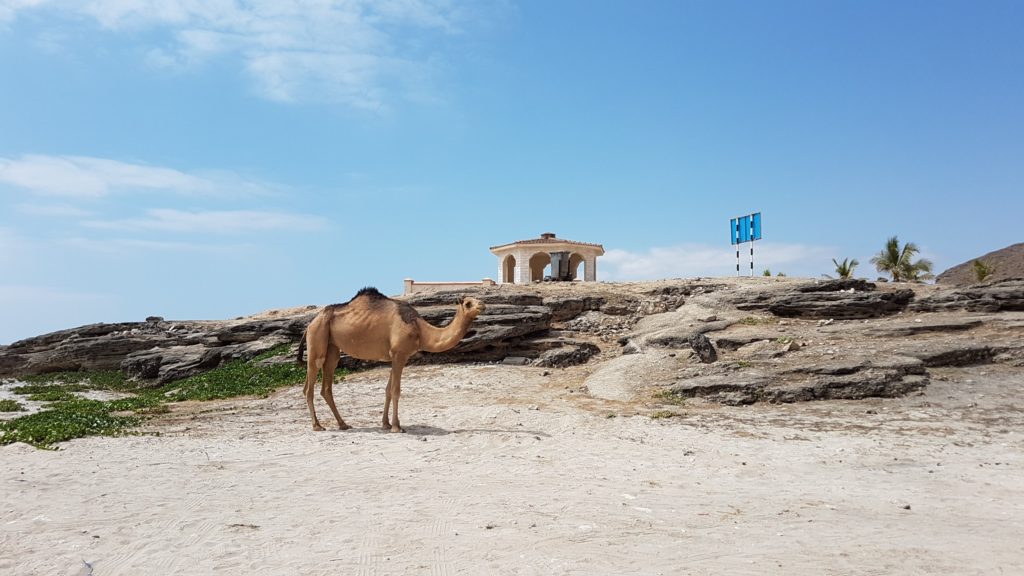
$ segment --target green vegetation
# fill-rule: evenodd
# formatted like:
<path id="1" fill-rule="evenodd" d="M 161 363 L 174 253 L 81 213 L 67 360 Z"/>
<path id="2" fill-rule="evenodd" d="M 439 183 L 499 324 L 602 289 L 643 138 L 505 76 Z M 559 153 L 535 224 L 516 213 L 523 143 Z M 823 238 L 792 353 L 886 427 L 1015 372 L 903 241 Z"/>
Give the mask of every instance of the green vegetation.
<path id="1" fill-rule="evenodd" d="M 73 391 L 94 390 L 102 390 L 125 391 L 135 389 L 135 384 L 125 378 L 120 371 L 86 371 L 84 372 L 58 372 L 27 376 L 19 379 L 29 384 L 40 384 L 45 385 L 64 384 L 66 389 L 71 385 L 79 386 Z"/>
<path id="2" fill-rule="evenodd" d="M 115 415 L 107 402 L 77 398 L 54 403 L 49 409 L 6 422 L 0 423 L 0 444 L 9 444 L 15 442 L 25 442 L 41 448 L 52 448 L 53 444 L 75 438 L 97 435 L 118 435 L 139 424 L 140 419 L 132 416 Z"/>
<path id="3" fill-rule="evenodd" d="M 653 398 L 660 403 L 684 406 L 686 398 L 674 393 L 670 390 L 659 390 L 652 395 Z"/>
<path id="4" fill-rule="evenodd" d="M 875 265 L 878 272 L 890 274 L 894 282 L 907 281 L 915 282 L 933 278 L 932 271 L 932 262 L 926 259 L 921 259 L 915 262 L 913 258 L 920 251 L 915 244 L 909 242 L 901 247 L 896 235 L 888 239 L 885 246 L 871 261 Z"/>
<path id="5" fill-rule="evenodd" d="M 682 416 L 682 414 L 668 410 L 658 410 L 650 413 L 650 418 L 655 420 L 660 419 L 668 419 Z"/>
<path id="6" fill-rule="evenodd" d="M 236 360 L 207 372 L 173 383 L 166 388 L 167 396 L 172 401 L 195 400 L 212 400 L 246 395 L 265 396 L 276 389 L 294 384 L 299 381 L 305 381 L 306 368 L 291 362 L 281 364 L 257 365 L 258 358 L 251 361 Z"/>
<path id="7" fill-rule="evenodd" d="M 834 257 L 832 261 L 835 267 L 835 271 L 840 279 L 851 279 L 855 270 L 859 263 L 857 259 L 849 259 L 845 257 L 841 264 Z"/>
<path id="8" fill-rule="evenodd" d="M 771 270 L 769 269 L 765 269 L 762 274 L 763 276 L 767 277 L 771 277 L 772 275 Z"/>
<path id="9" fill-rule="evenodd" d="M 25 409 L 20 403 L 15 400 L 11 399 L 0 399 L 0 412 L 15 412 L 24 411 Z"/>
<path id="10" fill-rule="evenodd" d="M 78 385 L 44 384 L 32 384 L 34 385 L 19 386 L 12 389 L 14 393 L 27 396 L 29 400 L 35 401 L 50 402 L 70 400 L 77 396 L 73 393 L 87 390 L 88 388 Z"/>
<path id="11" fill-rule="evenodd" d="M 973 260 L 973 270 L 978 281 L 979 282 L 983 282 L 994 274 L 996 270 L 995 267 L 981 260 Z"/>
<path id="12" fill-rule="evenodd" d="M 753 326 L 765 325 L 770 324 L 774 324 L 778 321 L 772 317 L 760 317 L 748 316 L 739 320 L 738 323 L 742 325 Z"/>
<path id="13" fill-rule="evenodd" d="M 0 424 L 0 445 L 16 442 L 25 442 L 41 448 L 51 448 L 55 443 L 86 436 L 123 434 L 141 423 L 140 415 L 153 415 L 170 412 L 169 402 L 188 400 L 209 400 L 249 395 L 264 396 L 279 388 L 292 385 L 305 380 L 305 367 L 290 363 L 261 365 L 260 361 L 288 352 L 288 345 L 281 345 L 249 361 L 236 360 L 205 373 L 171 383 L 161 388 L 140 389 L 117 372 L 87 372 L 57 373 L 23 378 L 28 384 L 14 388 L 15 393 L 24 395 L 33 400 L 52 402 L 46 409 L 38 413 L 20 417 Z M 89 390 L 112 390 L 135 393 L 130 397 L 108 401 L 82 399 L 74 393 Z M 336 374 L 343 377 L 347 372 L 340 369 Z"/>

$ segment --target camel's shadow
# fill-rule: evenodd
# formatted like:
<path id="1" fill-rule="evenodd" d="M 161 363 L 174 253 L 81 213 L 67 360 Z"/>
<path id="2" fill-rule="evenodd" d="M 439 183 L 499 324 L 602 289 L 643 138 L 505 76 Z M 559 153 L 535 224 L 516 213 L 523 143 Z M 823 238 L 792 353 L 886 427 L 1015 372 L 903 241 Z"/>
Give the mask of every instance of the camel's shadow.
<path id="1" fill-rule="evenodd" d="M 409 425 L 404 427 L 405 434 L 413 436 L 445 436 L 453 434 L 506 434 L 523 435 L 547 438 L 551 435 L 545 432 L 520 429 L 494 429 L 472 428 L 448 429 L 427 425 Z M 360 433 L 391 434 L 391 431 L 380 426 L 372 426 L 370 427 L 353 427 L 347 430 L 332 430 L 336 433 Z"/>

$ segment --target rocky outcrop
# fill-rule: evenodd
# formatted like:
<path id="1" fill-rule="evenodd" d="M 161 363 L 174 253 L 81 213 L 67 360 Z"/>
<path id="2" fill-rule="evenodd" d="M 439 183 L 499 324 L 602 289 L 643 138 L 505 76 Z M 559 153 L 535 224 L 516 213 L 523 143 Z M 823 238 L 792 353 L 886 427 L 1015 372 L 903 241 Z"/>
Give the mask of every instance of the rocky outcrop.
<path id="1" fill-rule="evenodd" d="M 799 365 L 778 373 L 773 373 L 763 370 L 744 370 L 715 373 L 684 379 L 668 387 L 665 393 L 682 398 L 699 398 L 729 405 L 739 405 L 757 402 L 785 403 L 829 399 L 860 399 L 870 397 L 896 397 L 924 387 L 928 382 L 924 364 L 918 359 L 906 357 L 884 357 L 880 359 L 859 358 L 832 363 Z"/>
<path id="2" fill-rule="evenodd" d="M 911 310 L 919 312 L 938 312 L 959 311 L 984 312 L 1024 311 L 1024 279 L 1014 278 L 995 282 L 968 286 L 947 290 L 942 290 L 915 302 L 910 306 Z"/>
<path id="3" fill-rule="evenodd" d="M 474 361 L 551 368 L 593 364 L 581 377 L 592 396 L 617 400 L 650 401 L 652 393 L 730 404 L 896 396 L 928 385 L 930 369 L 998 362 L 1024 366 L 1024 280 L 1014 280 L 957 288 L 900 284 L 877 285 L 863 280 L 816 281 L 795 279 L 745 278 L 730 280 L 682 280 L 632 284 L 548 283 L 527 287 L 509 286 L 412 295 L 408 300 L 428 322 L 440 326 L 450 322 L 460 297 L 473 294 L 488 306 L 456 348 L 441 354 L 422 353 L 413 363 Z M 296 344 L 319 308 L 305 307 L 232 320 L 172 322 L 154 316 L 145 322 L 90 325 L 28 339 L 0 348 L 0 376 L 69 370 L 119 369 L 129 376 L 157 385 L 199 373 L 234 359 L 248 359 L 282 344 Z M 342 366 L 362 368 L 367 363 L 343 356 Z"/>
<path id="4" fill-rule="evenodd" d="M 232 359 L 248 359 L 281 344 L 296 342 L 315 313 L 303 311 L 289 316 L 227 321 L 167 322 L 155 317 L 145 322 L 89 325 L 16 342 L 0 352 L 0 376 L 8 376 L 65 371 L 122 370 L 127 376 L 162 383 L 186 377 L 207 370 Z"/>
<path id="5" fill-rule="evenodd" d="M 914 297 L 914 291 L 908 287 L 879 291 L 876 285 L 863 280 L 834 280 L 797 285 L 788 290 L 743 294 L 733 300 L 737 309 L 745 311 L 765 311 L 777 316 L 787 318 L 830 319 L 864 319 L 891 315 L 904 310 Z"/>

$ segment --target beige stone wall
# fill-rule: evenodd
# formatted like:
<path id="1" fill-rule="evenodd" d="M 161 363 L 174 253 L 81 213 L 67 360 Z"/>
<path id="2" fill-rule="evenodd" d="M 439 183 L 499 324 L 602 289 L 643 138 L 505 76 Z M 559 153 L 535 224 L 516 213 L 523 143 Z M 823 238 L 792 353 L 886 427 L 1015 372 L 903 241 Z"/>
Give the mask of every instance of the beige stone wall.
<path id="1" fill-rule="evenodd" d="M 485 278 L 480 281 L 426 282 L 418 282 L 412 279 L 405 279 L 404 284 L 404 295 L 416 293 L 449 290 L 455 290 L 467 287 L 490 286 L 497 286 L 496 282 L 489 278 Z"/>

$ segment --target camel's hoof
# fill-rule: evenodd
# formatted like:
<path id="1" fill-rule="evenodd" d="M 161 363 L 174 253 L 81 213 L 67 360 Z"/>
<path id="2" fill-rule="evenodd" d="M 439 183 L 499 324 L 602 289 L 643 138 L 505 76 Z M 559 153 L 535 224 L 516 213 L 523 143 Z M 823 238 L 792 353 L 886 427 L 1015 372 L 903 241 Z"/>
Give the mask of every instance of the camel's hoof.
<path id="1" fill-rule="evenodd" d="M 345 423 L 341 423 L 340 425 L 339 423 L 339 429 L 342 430 L 346 430 L 351 429 L 351 426 Z"/>
<path id="2" fill-rule="evenodd" d="M 320 425 L 319 424 L 315 424 L 313 427 L 313 430 L 316 431 L 324 431 L 325 429 Z"/>
<path id="3" fill-rule="evenodd" d="M 390 431 L 390 432 L 395 433 L 403 433 L 406 431 L 405 430 L 397 425 L 391 426 Z"/>

